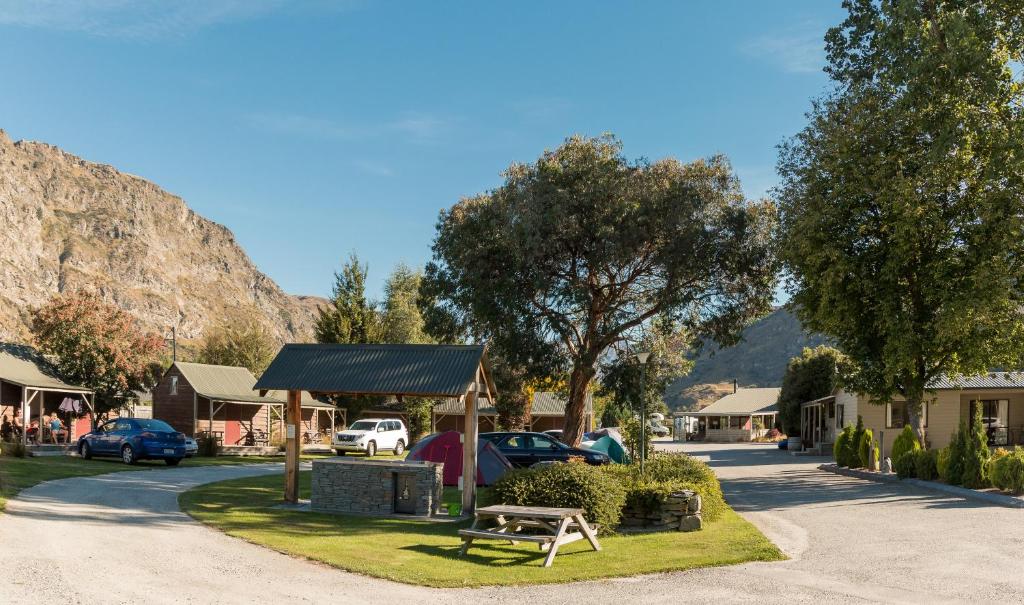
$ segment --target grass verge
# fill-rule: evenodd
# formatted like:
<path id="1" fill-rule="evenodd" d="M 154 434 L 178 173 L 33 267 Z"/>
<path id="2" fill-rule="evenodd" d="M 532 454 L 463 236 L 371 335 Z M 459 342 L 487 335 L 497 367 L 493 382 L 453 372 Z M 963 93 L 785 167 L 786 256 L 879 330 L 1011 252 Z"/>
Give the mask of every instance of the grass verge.
<path id="1" fill-rule="evenodd" d="M 237 479 L 200 486 L 179 496 L 181 508 L 196 519 L 239 538 L 289 554 L 327 563 L 341 569 L 405 583 L 436 587 L 466 587 L 492 585 L 519 585 L 568 582 L 734 564 L 753 560 L 768 561 L 784 559 L 779 550 L 752 525 L 729 508 L 719 521 L 707 525 L 703 531 L 687 533 L 670 532 L 602 537 L 602 552 L 593 552 L 583 540 L 561 548 L 552 568 L 541 568 L 544 555 L 533 545 L 512 546 L 489 541 L 476 544 L 467 557 L 457 557 L 460 543 L 456 530 L 464 525 L 407 520 L 330 515 L 277 509 L 281 496 L 280 476 Z M 300 497 L 309 498 L 310 472 L 300 473 Z M 445 495 L 446 500 L 455 498 L 450 489 Z"/>

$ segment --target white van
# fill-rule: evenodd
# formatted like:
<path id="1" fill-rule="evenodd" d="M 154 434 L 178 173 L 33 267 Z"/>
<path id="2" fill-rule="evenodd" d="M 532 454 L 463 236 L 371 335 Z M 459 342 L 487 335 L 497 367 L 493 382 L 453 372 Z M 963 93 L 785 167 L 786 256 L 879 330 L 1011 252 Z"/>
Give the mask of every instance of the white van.
<path id="1" fill-rule="evenodd" d="M 402 455 L 409 441 L 408 433 L 402 421 L 395 419 L 378 419 L 370 418 L 358 420 L 345 430 L 337 432 L 332 439 L 332 447 L 338 455 L 344 455 L 348 452 L 364 452 L 369 456 L 374 456 L 379 450 L 391 450 L 397 455 Z"/>

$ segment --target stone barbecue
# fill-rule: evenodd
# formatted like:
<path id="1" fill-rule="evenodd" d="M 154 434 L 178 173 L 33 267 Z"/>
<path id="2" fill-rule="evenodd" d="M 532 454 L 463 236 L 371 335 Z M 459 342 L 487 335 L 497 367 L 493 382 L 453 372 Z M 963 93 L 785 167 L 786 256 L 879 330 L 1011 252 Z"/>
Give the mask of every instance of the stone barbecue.
<path id="1" fill-rule="evenodd" d="M 311 511 L 318 512 L 386 516 L 398 514 L 421 516 L 431 516 L 439 512 L 442 497 L 443 481 L 443 464 L 423 461 L 382 461 L 339 457 L 313 461 Z"/>

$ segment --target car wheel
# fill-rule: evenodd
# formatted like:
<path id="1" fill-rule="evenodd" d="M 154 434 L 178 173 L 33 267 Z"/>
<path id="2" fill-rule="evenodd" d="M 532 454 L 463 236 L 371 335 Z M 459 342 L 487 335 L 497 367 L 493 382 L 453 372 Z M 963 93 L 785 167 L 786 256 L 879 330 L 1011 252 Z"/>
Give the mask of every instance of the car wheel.
<path id="1" fill-rule="evenodd" d="M 135 453 L 133 449 L 130 445 L 126 445 L 122 447 L 121 453 L 121 457 L 124 463 L 129 465 L 133 465 L 136 461 L 136 457 Z"/>
<path id="2" fill-rule="evenodd" d="M 91 449 L 88 442 L 84 441 L 79 445 L 79 453 L 81 458 L 88 460 L 92 458 L 92 454 Z"/>
<path id="3" fill-rule="evenodd" d="M 405 450 L 405 445 L 403 441 L 399 440 L 396 444 L 393 451 L 396 456 L 399 456 L 403 454 Z"/>
<path id="4" fill-rule="evenodd" d="M 346 455 L 346 451 L 344 450 L 339 449 L 335 450 L 337 455 L 340 456 L 344 456 Z"/>
<path id="5" fill-rule="evenodd" d="M 367 445 L 366 450 L 366 454 L 369 458 L 375 456 L 377 449 L 376 443 L 374 441 L 370 441 Z"/>
<path id="6" fill-rule="evenodd" d="M 165 459 L 165 461 L 168 466 L 176 466 L 180 463 L 182 459 L 180 458 L 169 458 Z"/>

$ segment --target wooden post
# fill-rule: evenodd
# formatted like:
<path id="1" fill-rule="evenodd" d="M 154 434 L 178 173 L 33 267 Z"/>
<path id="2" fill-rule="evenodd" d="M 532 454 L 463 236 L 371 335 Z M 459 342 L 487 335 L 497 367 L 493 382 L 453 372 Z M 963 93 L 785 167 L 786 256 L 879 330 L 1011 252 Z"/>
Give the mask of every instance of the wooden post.
<path id="1" fill-rule="evenodd" d="M 301 391 L 291 390 L 288 393 L 288 399 L 286 425 L 286 463 L 285 486 L 285 501 L 292 503 L 298 503 L 299 454 L 300 448 L 299 443 L 298 428 L 301 421 Z"/>
<path id="2" fill-rule="evenodd" d="M 463 515 L 472 513 L 475 508 L 476 484 L 477 471 L 478 397 L 480 373 L 478 369 L 475 379 L 465 397 L 465 427 L 463 437 L 463 470 L 462 481 L 463 485 L 462 502 Z"/>
<path id="3" fill-rule="evenodd" d="M 29 426 L 28 417 L 30 414 L 30 409 L 27 404 L 27 388 L 23 386 L 22 389 L 21 407 L 22 435 L 23 445 L 27 448 L 28 442 L 27 434 Z M 28 409 L 29 413 L 25 413 Z"/>

